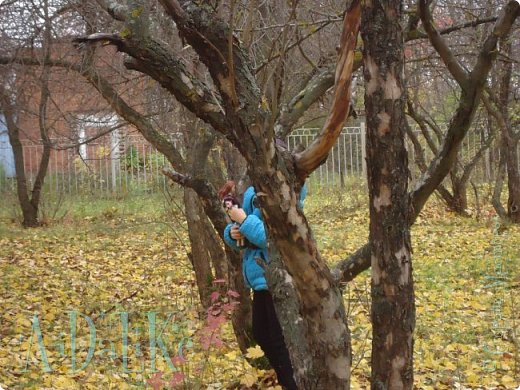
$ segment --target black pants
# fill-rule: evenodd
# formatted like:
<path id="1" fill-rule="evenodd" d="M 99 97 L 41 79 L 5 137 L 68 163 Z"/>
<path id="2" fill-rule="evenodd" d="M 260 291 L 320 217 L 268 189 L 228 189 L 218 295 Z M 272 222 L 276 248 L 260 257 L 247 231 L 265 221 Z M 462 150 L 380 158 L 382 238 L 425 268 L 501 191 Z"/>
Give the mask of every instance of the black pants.
<path id="1" fill-rule="evenodd" d="M 253 336 L 263 351 L 277 375 L 279 384 L 285 389 L 294 390 L 298 390 L 293 377 L 293 370 L 289 355 L 283 336 L 281 327 L 276 315 L 272 298 L 270 293 L 266 289 L 261 291 L 254 291 L 253 296 L 252 321 L 253 331 Z"/>

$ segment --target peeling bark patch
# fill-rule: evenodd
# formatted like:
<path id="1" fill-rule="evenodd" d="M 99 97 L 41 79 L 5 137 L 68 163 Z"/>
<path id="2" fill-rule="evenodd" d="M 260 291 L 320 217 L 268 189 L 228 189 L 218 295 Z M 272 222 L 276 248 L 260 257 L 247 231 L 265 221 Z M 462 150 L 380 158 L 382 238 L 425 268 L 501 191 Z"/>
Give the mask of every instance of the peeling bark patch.
<path id="1" fill-rule="evenodd" d="M 275 155 L 275 146 L 274 142 L 271 142 L 269 146 L 268 153 L 268 158 L 272 161 Z"/>
<path id="2" fill-rule="evenodd" d="M 384 184 L 380 186 L 379 196 L 374 197 L 374 205 L 375 209 L 379 212 L 381 211 L 381 207 L 385 206 L 389 206 L 392 204 L 391 199 L 391 192 L 389 187 Z"/>
<path id="3" fill-rule="evenodd" d="M 328 367 L 331 373 L 333 373 L 337 378 L 345 381 L 349 379 L 350 371 L 350 363 L 348 357 L 344 356 L 335 357 L 329 354 L 326 359 L 326 367 Z"/>
<path id="4" fill-rule="evenodd" d="M 394 7 L 385 6 L 384 8 L 385 10 L 385 14 L 386 14 L 388 19 L 391 20 L 396 20 L 397 16 L 396 10 L 392 8 Z"/>
<path id="5" fill-rule="evenodd" d="M 380 121 L 378 127 L 378 132 L 380 136 L 384 136 L 386 134 L 390 131 L 390 123 L 391 117 L 387 112 L 382 112 L 378 114 L 378 117 Z"/>
<path id="6" fill-rule="evenodd" d="M 391 332 L 389 332 L 386 337 L 385 344 L 385 348 L 389 351 L 393 344 L 393 333 Z"/>
<path id="7" fill-rule="evenodd" d="M 366 86 L 366 94 L 369 95 L 373 94 L 377 89 L 378 88 L 379 70 L 378 66 L 376 64 L 372 59 L 371 57 L 368 57 L 365 62 L 370 75 L 370 79 Z"/>
<path id="8" fill-rule="evenodd" d="M 231 98 L 234 94 L 233 85 L 232 80 L 228 77 L 224 77 L 224 76 L 220 74 L 216 76 L 219 81 L 221 89 L 227 96 L 229 98 Z"/>
<path id="9" fill-rule="evenodd" d="M 296 242 L 298 238 L 303 238 L 307 237 L 308 231 L 303 218 L 298 213 L 295 203 L 289 208 L 288 219 L 291 224 L 297 228 L 297 231 L 293 234 L 293 238 Z"/>
<path id="10" fill-rule="evenodd" d="M 407 248 L 403 244 L 403 247 L 399 251 L 395 253 L 396 258 L 401 266 L 401 273 L 399 277 L 399 283 L 402 287 L 408 283 L 410 275 L 410 254 Z"/>
<path id="11" fill-rule="evenodd" d="M 393 74 L 394 73 L 389 73 L 386 80 L 384 84 L 384 95 L 385 99 L 398 100 L 401 96 L 401 90 L 397 83 L 397 80 Z"/>
<path id="12" fill-rule="evenodd" d="M 387 284 L 385 283 L 383 287 L 385 295 L 385 296 L 390 297 L 396 296 L 395 295 L 395 286 L 392 284 Z"/>
<path id="13" fill-rule="evenodd" d="M 371 259 L 372 277 L 374 285 L 379 285 L 381 281 L 381 270 L 378 263 L 377 258 L 373 255 L 372 254 Z"/>
<path id="14" fill-rule="evenodd" d="M 281 188 L 280 188 L 282 200 L 280 205 L 282 210 L 282 211 L 287 212 L 290 208 L 290 199 L 291 195 L 290 192 L 290 188 L 286 183 L 282 183 Z M 280 176 L 281 174 L 278 170 L 277 174 Z"/>
<path id="15" fill-rule="evenodd" d="M 403 389 L 404 385 L 401 377 L 401 373 L 406 361 L 404 357 L 398 356 L 392 360 L 392 369 L 390 374 L 389 387 L 391 389 Z"/>
<path id="16" fill-rule="evenodd" d="M 285 276 L 284 274 L 284 282 L 287 284 L 292 285 L 293 281 L 293 279 L 289 273 L 288 272 L 284 272 Z"/>
<path id="17" fill-rule="evenodd" d="M 191 80 L 188 76 L 183 73 L 181 73 L 181 79 L 184 84 L 191 90 L 195 89 L 194 88 L 193 84 Z"/>

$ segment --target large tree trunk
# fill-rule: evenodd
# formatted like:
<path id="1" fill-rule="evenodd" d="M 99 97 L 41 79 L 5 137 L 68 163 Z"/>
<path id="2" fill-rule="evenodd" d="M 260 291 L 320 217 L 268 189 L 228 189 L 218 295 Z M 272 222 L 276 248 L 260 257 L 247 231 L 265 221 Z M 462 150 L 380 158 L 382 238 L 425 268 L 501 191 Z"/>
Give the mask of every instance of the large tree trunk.
<path id="1" fill-rule="evenodd" d="M 329 270 L 318 252 L 315 240 L 305 217 L 298 207 L 298 194 L 291 189 L 296 185 L 286 174 L 284 167 L 280 166 L 270 174 L 257 168 L 253 172 L 251 166 L 250 174 L 257 191 L 268 230 L 284 262 L 288 272 L 285 283 L 294 284 L 300 295 L 300 311 L 292 313 L 296 319 L 294 326 L 304 326 L 306 339 L 300 340 L 303 345 L 288 345 L 295 370 L 295 378 L 300 389 L 348 389 L 350 382 L 350 370 L 351 358 L 350 337 L 341 292 L 333 281 Z M 304 361 L 294 360 L 302 354 L 294 352 L 301 349 L 313 352 L 304 357 Z M 274 301 L 284 302 L 286 297 Z M 273 291 L 277 297 L 280 291 Z M 286 333 L 292 329 L 283 329 Z M 293 338 L 286 336 L 286 341 Z"/>
<path id="2" fill-rule="evenodd" d="M 40 79 L 40 93 L 38 118 L 40 134 L 43 149 L 38 168 L 38 171 L 29 196 L 29 187 L 26 176 L 23 152 L 23 146 L 20 139 L 20 130 L 16 123 L 16 111 L 14 97 L 9 97 L 10 93 L 2 86 L 0 90 L 0 107 L 4 113 L 8 131 L 9 140 L 12 147 L 14 156 L 17 187 L 17 193 L 23 217 L 22 223 L 24 227 L 36 227 L 40 225 L 38 218 L 41 194 L 48 168 L 51 152 L 51 143 L 46 122 L 47 116 L 47 106 L 50 96 L 49 87 L 48 89 L 50 68 L 47 63 L 50 59 L 51 49 L 51 21 L 48 14 L 48 2 L 44 0 L 43 11 L 45 17 L 43 49 L 44 53 L 43 64 Z"/>
<path id="3" fill-rule="evenodd" d="M 491 200 L 491 202 L 498 216 L 502 218 L 507 218 L 507 212 L 503 206 L 501 199 L 504 177 L 505 179 L 506 168 L 505 153 L 501 153 L 496 172 L 496 176 L 494 188 Z"/>
<path id="4" fill-rule="evenodd" d="M 364 47 L 365 104 L 367 120 L 367 166 L 370 206 L 370 231 L 372 279 L 372 321 L 373 329 L 371 389 L 413 389 L 413 333 L 415 322 L 415 311 L 411 256 L 411 247 L 409 227 L 409 198 L 407 194 L 408 166 L 404 140 L 405 134 L 403 67 L 403 37 L 400 22 L 402 2 L 398 0 L 383 1 L 364 2 L 361 31 Z"/>
<path id="5" fill-rule="evenodd" d="M 184 195 L 185 214 L 187 222 L 191 251 L 189 255 L 194 271 L 199 295 L 202 305 L 206 310 L 210 305 L 210 298 L 213 279 L 213 273 L 211 267 L 211 259 L 209 251 L 208 244 L 205 239 L 206 235 L 203 218 L 205 218 L 202 207 L 196 194 L 191 188 L 184 188 Z"/>
<path id="6" fill-rule="evenodd" d="M 196 185 L 192 190 L 185 190 L 185 204 L 187 209 L 192 207 L 192 203 L 197 203 L 197 217 L 195 222 L 197 226 L 197 233 L 189 232 L 192 249 L 197 248 L 197 256 L 202 256 L 202 259 L 195 259 L 196 252 L 193 250 L 193 263 L 195 272 L 200 272 L 197 278 L 198 285 L 204 290 L 212 286 L 205 287 L 204 279 L 208 278 L 208 270 L 202 270 L 201 266 L 207 267 L 212 264 L 217 278 L 226 280 L 228 287 L 239 294 L 239 305 L 232 315 L 232 324 L 240 350 L 245 352 L 252 343 L 251 308 L 251 302 L 249 291 L 245 286 L 243 278 L 240 255 L 228 248 L 224 251 L 215 237 L 215 229 L 222 235 L 226 224 L 222 209 L 215 193 L 211 194 L 200 191 Z M 218 182 L 222 175 L 221 166 L 217 166 L 216 162 L 210 163 L 208 157 L 215 139 L 214 133 L 207 129 L 200 128 L 198 138 L 193 139 L 189 149 L 188 163 L 194 176 L 198 178 L 206 178 L 211 171 L 212 182 Z M 212 202 L 217 202 L 218 210 L 211 206 Z M 210 298 L 203 293 L 207 306 Z M 200 127 L 195 121 L 191 127 L 195 128 Z M 210 219 L 215 228 L 209 225 Z M 200 264 L 201 260 L 206 264 Z"/>
<path id="7" fill-rule="evenodd" d="M 226 280 L 228 276 L 228 266 L 225 252 L 219 239 L 218 236 L 209 220 L 201 208 L 201 221 L 204 227 L 204 231 L 205 235 L 200 238 L 206 242 L 206 243 L 214 271 L 215 278 L 217 279 Z"/>
<path id="8" fill-rule="evenodd" d="M 499 104 L 503 118 L 505 123 L 501 126 L 502 142 L 502 153 L 505 153 L 505 157 L 507 166 L 508 190 L 507 215 L 510 220 L 515 223 L 520 223 L 520 174 L 518 166 L 519 162 L 517 143 L 515 139 L 508 110 L 509 106 L 510 89 L 511 83 L 513 62 L 508 58 L 502 60 L 502 72 L 500 78 L 500 85 Z M 503 39 L 502 45 L 505 55 L 508 57 L 511 52 L 511 40 Z"/>
<path id="9" fill-rule="evenodd" d="M 34 207 L 28 194 L 28 190 L 23 153 L 23 147 L 19 135 L 19 130 L 14 122 L 4 110 L 7 123 L 8 133 L 10 143 L 13 150 L 16 176 L 17 194 L 22 213 L 22 223 L 24 227 L 35 227 L 39 225 L 38 218 L 38 209 Z"/>
<path id="10" fill-rule="evenodd" d="M 50 157 L 50 143 L 45 126 L 45 119 L 40 116 L 40 131 L 43 143 L 43 152 L 41 158 L 37 175 L 33 185 L 32 193 L 32 197 L 29 195 L 30 191 L 26 175 L 23 148 L 20 138 L 20 130 L 16 123 L 14 105 L 6 91 L 2 89 L 0 92 L 0 105 L 6 121 L 9 139 L 13 151 L 16 176 L 17 194 L 22 214 L 22 225 L 25 227 L 36 227 L 40 225 L 38 218 L 38 212 L 42 186 L 46 175 Z M 47 90 L 43 91 L 42 85 L 42 99 L 40 105 L 40 114 L 45 115 L 45 107 L 48 96 Z"/>
<path id="11" fill-rule="evenodd" d="M 448 207 L 453 211 L 460 215 L 467 215 L 467 209 L 468 205 L 467 196 L 467 182 L 463 181 L 458 178 L 453 178 L 452 183 L 453 195 L 450 203 L 448 203 Z"/>
<path id="12" fill-rule="evenodd" d="M 242 260 L 240 254 L 235 252 L 229 248 L 226 248 L 226 254 L 229 261 L 228 267 L 229 283 L 230 288 L 238 293 L 239 293 L 239 304 L 233 312 L 231 317 L 234 332 L 240 349 L 244 354 L 247 349 L 255 343 L 252 334 L 252 303 L 250 295 L 250 290 L 246 287 L 244 283 L 241 264 Z"/>

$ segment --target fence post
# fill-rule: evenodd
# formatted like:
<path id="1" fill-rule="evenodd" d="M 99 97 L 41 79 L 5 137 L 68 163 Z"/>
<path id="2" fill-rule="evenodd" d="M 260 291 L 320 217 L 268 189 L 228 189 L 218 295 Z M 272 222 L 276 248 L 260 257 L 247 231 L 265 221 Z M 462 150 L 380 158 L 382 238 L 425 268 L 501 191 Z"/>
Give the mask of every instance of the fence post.
<path id="1" fill-rule="evenodd" d="M 110 157 L 111 163 L 111 175 L 112 191 L 115 192 L 117 188 L 117 165 L 116 165 L 119 161 L 119 148 L 120 140 L 119 133 L 118 129 L 114 129 L 111 133 Z"/>
<path id="2" fill-rule="evenodd" d="M 362 166 L 362 173 L 364 178 L 368 177 L 367 176 L 366 155 L 366 132 L 365 123 L 366 122 L 362 121 L 360 123 L 361 143 Z"/>

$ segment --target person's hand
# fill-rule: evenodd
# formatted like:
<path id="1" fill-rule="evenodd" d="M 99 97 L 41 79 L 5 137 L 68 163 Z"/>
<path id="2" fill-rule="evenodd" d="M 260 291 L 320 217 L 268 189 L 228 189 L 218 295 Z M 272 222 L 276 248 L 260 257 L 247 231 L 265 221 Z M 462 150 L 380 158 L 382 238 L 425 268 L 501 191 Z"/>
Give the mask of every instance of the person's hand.
<path id="1" fill-rule="evenodd" d="M 244 237 L 241 232 L 240 234 L 239 227 L 237 226 L 232 226 L 230 231 L 230 235 L 234 240 L 239 241 L 243 240 Z"/>
<path id="2" fill-rule="evenodd" d="M 236 207 L 232 207 L 227 210 L 227 213 L 231 219 L 232 220 L 240 224 L 245 220 L 247 216 L 244 210 L 240 208 Z"/>

